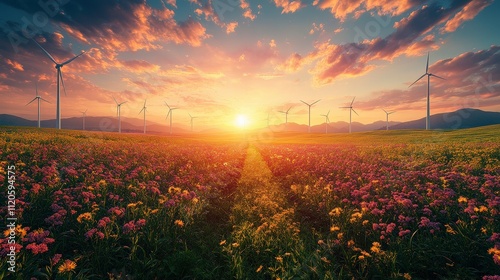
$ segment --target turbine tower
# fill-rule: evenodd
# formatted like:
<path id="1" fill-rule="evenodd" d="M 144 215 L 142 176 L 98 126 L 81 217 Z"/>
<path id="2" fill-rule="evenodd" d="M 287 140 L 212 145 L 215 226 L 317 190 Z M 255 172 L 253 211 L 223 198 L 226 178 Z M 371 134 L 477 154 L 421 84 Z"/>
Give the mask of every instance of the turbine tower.
<path id="1" fill-rule="evenodd" d="M 426 72 L 414 82 L 408 87 L 410 87 L 424 77 L 427 76 L 428 80 L 427 95 L 427 106 L 426 125 L 426 130 L 429 130 L 430 128 L 430 77 L 432 76 L 444 80 L 444 78 L 438 76 L 431 73 L 430 74 L 428 70 L 429 64 L 429 52 L 428 54 L 426 68 Z"/>
<path id="2" fill-rule="evenodd" d="M 310 104 L 307 103 L 301 100 L 300 101 L 309 107 L 309 118 L 308 133 L 310 133 L 310 121 L 311 111 L 311 107 L 315 104 L 321 100 L 318 100 Z"/>
<path id="3" fill-rule="evenodd" d="M 84 110 L 86 111 L 81 111 L 83 118 L 83 126 L 82 130 L 85 130 L 85 121 L 86 113 L 88 109 Z"/>
<path id="4" fill-rule="evenodd" d="M 288 121 L 287 118 L 289 112 L 292 107 L 292 106 L 286 111 L 279 111 L 280 113 L 284 113 L 285 115 L 285 119 L 286 119 L 285 123 L 286 125 Z"/>
<path id="5" fill-rule="evenodd" d="M 348 108 L 350 109 L 350 113 L 349 128 L 349 133 L 353 132 L 352 131 L 351 128 L 352 116 L 352 112 L 353 112 L 357 115 L 359 116 L 357 112 L 353 109 L 353 104 L 355 97 L 354 97 L 350 105 L 351 106 L 339 107 L 340 108 Z"/>
<path id="6" fill-rule="evenodd" d="M 325 125 L 326 129 L 325 130 L 325 134 L 328 134 L 328 125 L 330 121 L 329 119 L 329 115 L 330 111 L 327 111 L 329 112 L 325 115 L 320 115 L 325 117 Z"/>
<path id="7" fill-rule="evenodd" d="M 40 125 L 40 104 L 41 104 L 40 100 L 42 100 L 48 103 L 51 103 L 40 96 L 38 95 L 37 82 L 36 84 L 36 94 L 35 98 L 30 101 L 30 102 L 25 105 L 26 106 L 33 102 L 33 101 L 38 100 L 38 128 L 42 127 Z"/>
<path id="8" fill-rule="evenodd" d="M 118 124 L 118 132 L 121 133 L 121 105 L 125 104 L 127 101 L 119 103 L 118 103 L 114 97 L 113 98 L 117 106 L 117 110 Z"/>
<path id="9" fill-rule="evenodd" d="M 173 110 L 179 109 L 174 107 L 175 108 L 170 107 L 165 101 L 165 105 L 169 108 L 169 110 L 167 114 L 166 118 L 168 118 L 170 114 L 170 134 L 172 134 L 172 120 Z"/>
<path id="10" fill-rule="evenodd" d="M 193 119 L 197 118 L 198 117 L 193 117 L 189 112 L 188 114 L 190 117 L 191 131 L 192 133 L 193 131 Z"/>
<path id="11" fill-rule="evenodd" d="M 395 111 L 389 112 L 385 111 L 387 110 L 382 109 L 386 114 L 386 130 L 390 130 L 388 129 L 389 127 L 389 120 L 388 122 L 389 115 L 395 113 Z"/>
<path id="12" fill-rule="evenodd" d="M 139 113 L 139 115 L 142 111 L 144 114 L 144 134 L 146 134 L 146 113 L 147 109 L 146 104 L 147 98 L 144 103 L 143 107 Z"/>
<path id="13" fill-rule="evenodd" d="M 84 51 L 70 59 L 65 61 L 66 62 L 60 63 L 56 62 L 54 58 L 39 44 L 34 40 L 33 40 L 42 50 L 55 65 L 55 67 L 57 70 L 56 94 L 56 127 L 57 129 L 61 129 L 61 118 L 60 97 L 60 80 L 61 82 L 66 96 L 66 92 L 63 77 L 61 68 L 65 65 L 68 64 L 78 57 L 84 54 L 86 52 Z"/>

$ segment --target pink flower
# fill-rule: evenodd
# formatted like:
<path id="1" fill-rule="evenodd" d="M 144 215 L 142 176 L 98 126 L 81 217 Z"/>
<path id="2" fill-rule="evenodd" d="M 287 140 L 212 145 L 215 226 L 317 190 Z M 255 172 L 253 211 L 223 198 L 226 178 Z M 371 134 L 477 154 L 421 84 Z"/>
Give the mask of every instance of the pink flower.
<path id="1" fill-rule="evenodd" d="M 26 246 L 27 251 L 28 250 L 31 250 L 34 255 L 40 254 L 48 251 L 48 246 L 44 243 L 39 244 L 33 243 L 31 243 Z"/>
<path id="2" fill-rule="evenodd" d="M 127 223 L 122 227 L 124 235 L 125 234 L 129 234 L 127 233 L 131 232 L 135 231 L 135 224 L 133 220 Z"/>
<path id="3" fill-rule="evenodd" d="M 50 262 L 52 267 L 53 266 L 56 265 L 60 260 L 62 256 L 62 254 L 56 254 L 51 258 Z"/>
<path id="4" fill-rule="evenodd" d="M 105 226 L 111 222 L 111 219 L 108 217 L 104 217 L 102 218 L 98 221 L 98 225 L 97 226 L 98 228 L 102 228 L 107 227 Z"/>

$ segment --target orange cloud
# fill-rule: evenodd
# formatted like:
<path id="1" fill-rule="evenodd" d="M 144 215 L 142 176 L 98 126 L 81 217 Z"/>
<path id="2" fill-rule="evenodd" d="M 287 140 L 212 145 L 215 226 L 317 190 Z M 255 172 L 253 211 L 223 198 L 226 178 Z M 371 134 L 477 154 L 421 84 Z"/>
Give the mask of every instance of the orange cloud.
<path id="1" fill-rule="evenodd" d="M 466 21 L 473 19 L 482 10 L 493 2 L 492 0 L 474 0 L 469 3 L 450 20 L 446 24 L 441 30 L 442 33 L 446 33 L 455 31 L 456 29 Z"/>
<path id="2" fill-rule="evenodd" d="M 253 21 L 256 17 L 253 13 L 251 9 L 249 4 L 245 0 L 241 0 L 241 4 L 240 5 L 241 9 L 243 9 L 243 17 L 247 18 Z"/>
<path id="3" fill-rule="evenodd" d="M 322 10 L 330 10 L 330 11 L 334 17 L 343 21 L 351 14 L 355 18 L 359 18 L 360 15 L 368 11 L 376 11 L 380 15 L 400 15 L 414 6 L 417 2 L 413 0 L 394 1 L 390 0 L 351 0 L 347 1 L 339 0 L 314 0 L 313 5 Z"/>
<path id="4" fill-rule="evenodd" d="M 20 71 L 24 71 L 23 65 L 15 61 L 8 59 L 6 59 L 6 63 L 10 66 L 12 67 L 12 69 Z"/>
<path id="5" fill-rule="evenodd" d="M 305 6 L 301 1 L 302 0 L 296 0 L 292 1 L 288 0 L 274 0 L 276 7 L 282 8 L 282 14 L 287 13 L 293 13 Z"/>

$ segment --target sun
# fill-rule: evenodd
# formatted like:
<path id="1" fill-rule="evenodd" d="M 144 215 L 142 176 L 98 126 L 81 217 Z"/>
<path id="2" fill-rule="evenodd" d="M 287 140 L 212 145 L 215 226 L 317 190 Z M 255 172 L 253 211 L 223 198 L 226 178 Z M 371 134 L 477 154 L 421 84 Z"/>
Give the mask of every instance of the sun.
<path id="1" fill-rule="evenodd" d="M 235 125 L 240 128 L 246 128 L 249 124 L 249 120 L 247 116 L 243 114 L 240 114 L 236 116 L 235 121 Z"/>

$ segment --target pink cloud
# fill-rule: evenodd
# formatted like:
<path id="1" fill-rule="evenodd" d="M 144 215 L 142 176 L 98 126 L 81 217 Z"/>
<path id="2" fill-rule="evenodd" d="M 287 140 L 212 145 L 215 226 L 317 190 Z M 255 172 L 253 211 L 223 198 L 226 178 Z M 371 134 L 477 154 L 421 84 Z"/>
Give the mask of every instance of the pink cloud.
<path id="1" fill-rule="evenodd" d="M 254 15 L 250 7 L 250 6 L 247 1 L 243 0 L 241 0 L 241 4 L 240 5 L 241 9 L 243 9 L 243 17 L 250 19 L 252 21 L 256 18 L 255 13 Z"/>

